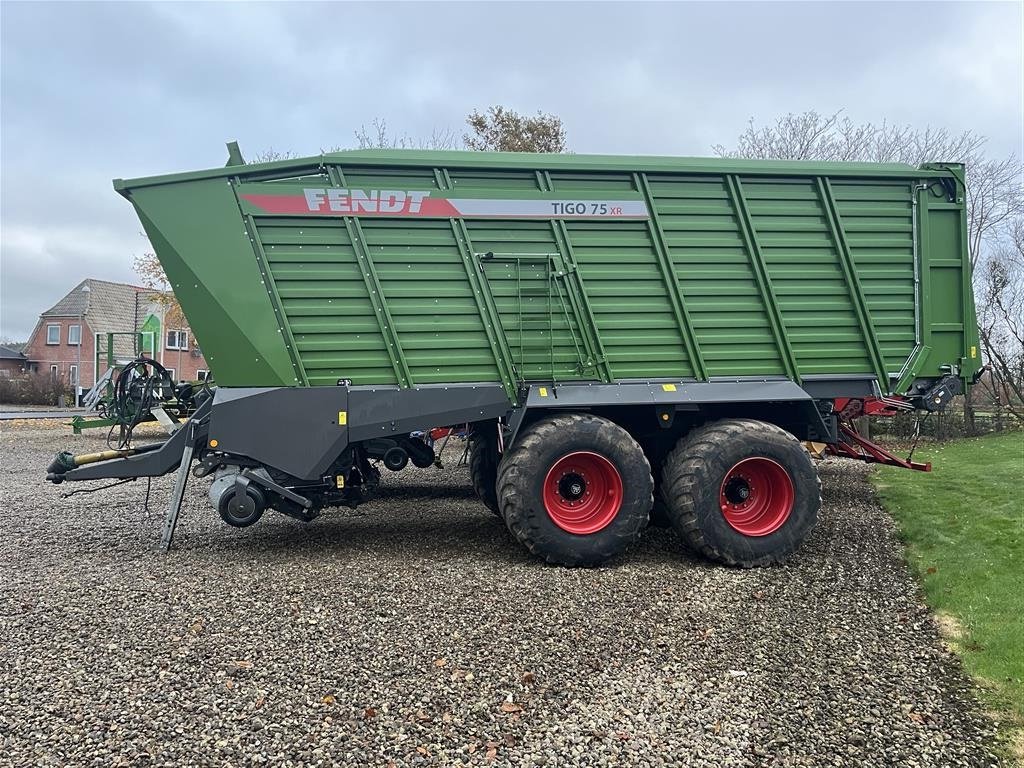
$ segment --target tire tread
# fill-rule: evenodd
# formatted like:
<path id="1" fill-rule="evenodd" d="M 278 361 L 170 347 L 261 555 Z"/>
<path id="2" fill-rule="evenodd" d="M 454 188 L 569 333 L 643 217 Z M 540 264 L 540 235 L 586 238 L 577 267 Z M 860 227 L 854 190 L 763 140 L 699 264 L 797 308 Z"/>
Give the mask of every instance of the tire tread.
<path id="1" fill-rule="evenodd" d="M 725 447 L 752 435 L 770 441 L 779 441 L 800 444 L 794 435 L 773 424 L 753 419 L 731 419 L 709 423 L 696 429 L 683 438 L 666 457 L 662 472 L 661 495 L 674 527 L 687 546 L 708 558 L 728 565 L 749 568 L 778 564 L 784 562 L 791 552 L 781 551 L 754 556 L 743 557 L 709 542 L 701 529 L 697 495 L 692 491 L 707 487 L 714 470 L 712 466 L 713 457 L 724 452 Z M 817 500 L 808 530 L 816 523 L 818 509 L 821 503 L 821 481 L 815 472 Z"/>
<path id="2" fill-rule="evenodd" d="M 472 486 L 478 498 L 494 515 L 501 517 L 497 494 L 497 468 L 500 460 L 497 456 L 497 436 L 489 434 L 498 428 L 492 423 L 486 423 L 481 425 L 479 434 L 475 428 L 469 439 L 469 469 Z"/>
<path id="3" fill-rule="evenodd" d="M 544 445 L 573 430 L 587 434 L 596 439 L 610 439 L 631 443 L 635 447 L 630 460 L 642 463 L 642 469 L 649 481 L 648 492 L 650 499 L 648 511 L 653 504 L 653 482 L 650 465 L 642 450 L 625 430 L 610 421 L 591 414 L 572 413 L 553 416 L 536 422 L 521 433 L 513 446 L 507 450 L 498 468 L 497 483 L 497 495 L 500 505 L 500 512 L 513 536 L 533 554 L 544 559 L 547 563 L 569 566 L 597 566 L 614 557 L 636 542 L 646 526 L 647 520 L 633 530 L 614 536 L 603 535 L 604 545 L 598 550 L 587 553 L 579 552 L 559 556 L 554 553 L 558 548 L 538 523 L 537 517 L 531 513 L 522 492 L 536 472 L 546 472 L 548 468 L 537 466 L 536 458 Z"/>

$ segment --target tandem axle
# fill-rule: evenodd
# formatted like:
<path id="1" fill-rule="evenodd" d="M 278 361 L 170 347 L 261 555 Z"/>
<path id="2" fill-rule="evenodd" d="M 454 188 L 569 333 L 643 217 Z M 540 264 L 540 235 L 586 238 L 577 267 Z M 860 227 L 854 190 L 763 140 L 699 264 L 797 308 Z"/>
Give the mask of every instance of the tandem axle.
<path id="1" fill-rule="evenodd" d="M 715 559 L 749 565 L 779 561 L 804 537 L 788 530 L 790 545 L 750 548 L 783 528 L 800 501 L 806 502 L 805 516 L 817 515 L 816 475 L 797 439 L 825 443 L 833 454 L 924 470 L 931 466 L 904 461 L 855 434 L 845 417 L 857 411 L 849 398 L 837 400 L 844 410 L 836 412 L 831 401 L 816 400 L 791 381 L 643 382 L 615 385 L 573 384 L 523 387 L 518 405 L 511 402 L 499 385 L 434 386 L 411 389 L 342 386 L 314 388 L 219 388 L 205 394 L 192 417 L 164 442 L 76 456 L 60 453 L 47 470 L 51 482 L 152 477 L 177 472 L 161 540 L 163 552 L 171 543 L 189 475 L 212 478 L 208 498 L 228 525 L 243 527 L 256 523 L 268 508 L 309 523 L 326 507 L 358 505 L 377 490 L 380 463 L 396 472 L 410 462 L 425 468 L 435 461 L 432 447 L 411 433 L 440 424 L 471 424 L 470 468 L 478 495 L 530 549 L 551 562 L 569 565 L 596 565 L 633 540 L 649 519 L 671 521 L 681 492 L 668 481 L 690 455 L 684 447 L 701 434 L 714 435 L 716 455 L 737 457 L 716 481 L 718 514 L 737 541 L 703 547 Z M 540 510 L 552 531 L 538 544 L 534 517 Z M 631 506 L 628 526 L 614 534 L 621 512 Z M 655 485 L 662 500 L 652 508 Z M 697 513 L 687 505 L 686 520 Z"/>

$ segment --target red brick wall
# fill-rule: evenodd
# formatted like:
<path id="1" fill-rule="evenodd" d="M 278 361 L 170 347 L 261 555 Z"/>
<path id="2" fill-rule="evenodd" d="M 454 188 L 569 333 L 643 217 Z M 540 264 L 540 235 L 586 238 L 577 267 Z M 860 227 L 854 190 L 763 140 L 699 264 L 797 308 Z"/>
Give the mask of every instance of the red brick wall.
<path id="1" fill-rule="evenodd" d="M 193 381 L 197 379 L 199 370 L 208 371 L 209 368 L 205 360 L 201 355 L 197 357 L 194 353 L 195 341 L 189 332 L 188 343 L 188 350 L 182 350 L 164 349 L 156 354 L 156 359 L 166 368 L 174 370 L 175 381 Z M 166 334 L 162 341 L 166 342 Z"/>
<path id="2" fill-rule="evenodd" d="M 69 326 L 79 325 L 79 317 L 57 318 L 48 317 L 41 319 L 24 351 L 35 370 L 48 373 L 53 365 L 58 365 L 58 376 L 65 382 L 69 382 L 70 366 L 79 364 L 79 346 L 67 344 Z M 155 357 L 164 367 L 174 370 L 175 381 L 191 381 L 198 378 L 198 371 L 209 369 L 204 357 L 194 355 L 195 342 L 189 333 L 188 350 L 159 349 L 167 338 L 158 340 L 158 350 Z M 87 322 L 83 322 L 79 375 L 81 384 L 86 390 L 93 386 L 98 372 L 94 370 L 95 350 L 95 337 Z M 60 325 L 60 344 L 47 345 L 47 325 Z M 106 369 L 106 336 L 99 339 L 101 357 L 98 374 L 102 374 Z"/>
<path id="3" fill-rule="evenodd" d="M 16 377 L 22 373 L 22 362 L 16 359 L 8 359 L 0 359 L 0 377 L 7 378 Z"/>
<path id="4" fill-rule="evenodd" d="M 87 322 L 77 317 L 51 318 L 41 318 L 23 353 L 28 357 L 33 369 L 45 373 L 50 371 L 52 365 L 56 365 L 58 378 L 68 383 L 72 365 L 79 365 L 79 382 L 87 389 L 91 387 L 95 381 L 94 359 L 95 347 L 93 334 Z M 68 343 L 68 328 L 75 325 L 81 325 L 81 347 Z M 60 327 L 59 343 L 55 345 L 47 344 L 47 325 L 56 325 Z"/>

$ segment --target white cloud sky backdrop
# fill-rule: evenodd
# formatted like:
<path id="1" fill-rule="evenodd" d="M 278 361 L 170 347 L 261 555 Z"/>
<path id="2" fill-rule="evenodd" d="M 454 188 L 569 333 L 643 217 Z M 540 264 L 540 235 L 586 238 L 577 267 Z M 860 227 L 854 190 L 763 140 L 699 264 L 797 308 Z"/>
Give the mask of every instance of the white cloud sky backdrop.
<path id="1" fill-rule="evenodd" d="M 1022 154 L 1023 29 L 1022 3 L 519 3 L 230 4 L 4 3 L 0 7 L 0 336 L 24 340 L 39 314 L 84 277 L 132 281 L 131 257 L 148 249 L 130 205 L 111 189 L 110 179 L 224 165 L 226 140 L 237 139 L 248 154 L 271 148 L 315 155 L 323 147 L 352 145 L 354 130 L 380 116 L 396 131 L 418 138 L 448 127 L 461 134 L 467 112 L 499 103 L 523 112 L 549 111 L 563 117 L 574 152 L 710 155 L 713 143 L 732 144 L 751 117 L 766 123 L 787 112 L 844 110 L 852 119 L 972 130 L 989 137 L 990 155 Z"/>

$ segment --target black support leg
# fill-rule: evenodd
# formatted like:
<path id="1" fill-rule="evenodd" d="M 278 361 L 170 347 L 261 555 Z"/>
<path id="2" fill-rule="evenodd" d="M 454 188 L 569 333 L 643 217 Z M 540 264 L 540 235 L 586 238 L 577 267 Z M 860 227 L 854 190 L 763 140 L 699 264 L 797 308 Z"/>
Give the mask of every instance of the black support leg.
<path id="1" fill-rule="evenodd" d="M 176 477 L 166 517 L 164 522 L 159 549 L 161 553 L 166 554 L 170 547 L 180 511 L 187 482 L 190 472 L 195 445 L 194 432 L 194 427 L 190 426 L 190 434 L 185 444 L 179 468 Z"/>

